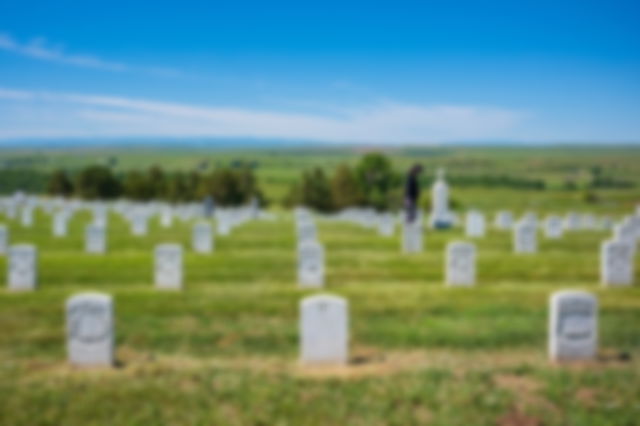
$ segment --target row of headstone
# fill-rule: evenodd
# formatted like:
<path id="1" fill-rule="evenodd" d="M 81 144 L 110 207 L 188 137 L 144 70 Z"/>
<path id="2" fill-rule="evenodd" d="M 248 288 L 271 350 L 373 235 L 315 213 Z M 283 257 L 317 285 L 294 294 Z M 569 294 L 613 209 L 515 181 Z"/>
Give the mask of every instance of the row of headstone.
<path id="1" fill-rule="evenodd" d="M 324 249 L 322 245 L 317 239 L 317 229 L 312 216 L 308 210 L 299 207 L 295 212 L 297 243 L 297 257 L 298 261 L 297 270 L 298 283 L 300 287 L 315 288 L 319 288 L 324 286 L 325 278 L 325 262 Z"/>
<path id="2" fill-rule="evenodd" d="M 114 303 L 111 296 L 98 293 L 84 293 L 70 297 L 66 304 L 67 346 L 69 362 L 73 365 L 82 367 L 101 366 L 113 366 L 115 362 L 114 350 L 115 346 L 115 326 Z M 300 361 L 305 365 L 346 365 L 349 359 L 349 307 L 346 299 L 335 295 L 321 294 L 304 298 L 300 303 L 299 326 Z M 598 308 L 597 299 L 591 294 L 581 291 L 559 291 L 550 296 L 549 311 L 548 344 L 549 358 L 553 361 L 586 361 L 595 359 L 598 347 Z"/>

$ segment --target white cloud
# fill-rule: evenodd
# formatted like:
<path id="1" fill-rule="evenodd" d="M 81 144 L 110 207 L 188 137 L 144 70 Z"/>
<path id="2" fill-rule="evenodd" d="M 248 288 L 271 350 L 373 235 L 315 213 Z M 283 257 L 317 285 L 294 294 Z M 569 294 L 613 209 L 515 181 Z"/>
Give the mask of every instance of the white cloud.
<path id="1" fill-rule="evenodd" d="M 499 108 L 443 105 L 425 106 L 386 101 L 356 108 L 337 107 L 332 114 L 289 113 L 274 111 L 213 106 L 209 107 L 122 97 L 64 93 L 23 91 L 0 88 L 0 139 L 58 137 L 243 137 L 300 139 L 333 142 L 366 143 L 412 143 L 443 142 L 453 140 L 472 140 L 507 137 L 525 116 L 521 113 Z"/>
<path id="2" fill-rule="evenodd" d="M 68 53 L 61 45 L 53 45 L 44 38 L 35 38 L 25 43 L 21 43 L 8 34 L 0 33 L 0 49 L 23 56 L 39 60 L 70 65 L 78 67 L 95 69 L 114 72 L 135 71 L 139 71 L 164 76 L 175 76 L 180 74 L 179 71 L 167 68 L 155 67 L 138 67 L 118 62 L 104 60 L 95 56 L 89 55 L 81 55 Z"/>

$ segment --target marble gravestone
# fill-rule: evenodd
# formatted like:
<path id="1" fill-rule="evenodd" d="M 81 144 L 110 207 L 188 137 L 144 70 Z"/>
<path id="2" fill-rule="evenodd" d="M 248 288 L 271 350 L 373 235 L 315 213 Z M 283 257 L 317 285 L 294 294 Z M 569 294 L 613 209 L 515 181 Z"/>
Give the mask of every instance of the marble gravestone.
<path id="1" fill-rule="evenodd" d="M 496 214 L 494 223 L 496 228 L 502 230 L 510 230 L 513 225 L 513 214 L 509 211 L 504 210 L 500 211 Z"/>
<path id="2" fill-rule="evenodd" d="M 225 217 L 219 214 L 217 215 L 216 216 L 216 221 L 217 227 L 216 231 L 218 235 L 224 236 L 228 236 L 230 234 L 231 230 L 231 224 L 228 218 Z"/>
<path id="3" fill-rule="evenodd" d="M 204 222 L 194 224 L 192 232 L 192 246 L 193 250 L 197 253 L 211 253 L 213 250 L 213 242 L 212 227 L 210 223 Z"/>
<path id="4" fill-rule="evenodd" d="M 173 216 L 172 212 L 170 208 L 166 208 L 162 210 L 160 217 L 160 223 L 163 228 L 169 228 L 172 226 L 173 222 Z"/>
<path id="5" fill-rule="evenodd" d="M 471 243 L 458 241 L 460 242 L 452 242 L 448 244 L 446 249 L 445 270 L 445 278 L 447 286 L 472 286 L 475 284 L 476 272 L 476 251 L 475 246 Z"/>
<path id="6" fill-rule="evenodd" d="M 388 237 L 392 237 L 395 233 L 396 221 L 392 213 L 383 213 L 379 219 L 378 224 L 378 232 L 380 236 Z"/>
<path id="7" fill-rule="evenodd" d="M 337 296 L 324 294 L 312 296 L 303 299 L 300 304 L 300 324 L 299 329 L 300 337 L 301 363 L 308 365 L 345 365 L 348 360 L 348 343 L 349 339 L 348 306 L 346 299 Z"/>
<path id="8" fill-rule="evenodd" d="M 132 235 L 137 236 L 143 236 L 147 235 L 148 226 L 147 221 L 147 217 L 142 214 L 138 213 L 133 216 L 131 224 L 131 229 Z"/>
<path id="9" fill-rule="evenodd" d="M 21 212 L 21 225 L 24 227 L 31 227 L 33 224 L 33 209 L 30 207 L 24 207 Z"/>
<path id="10" fill-rule="evenodd" d="M 550 299 L 549 332 L 549 356 L 552 361 L 568 361 L 591 360 L 595 358 L 598 342 L 597 317 L 598 306 L 596 298 L 589 293 L 582 291 L 561 291 L 553 293 Z"/>
<path id="11" fill-rule="evenodd" d="M 325 274 L 324 269 L 324 250 L 322 245 L 316 241 L 303 241 L 298 248 L 298 282 L 300 287 L 318 288 L 323 287 Z"/>
<path id="12" fill-rule="evenodd" d="M 557 239 L 562 237 L 564 231 L 562 218 L 560 216 L 552 215 L 546 218 L 544 227 L 545 233 L 546 238 L 551 239 Z"/>
<path id="13" fill-rule="evenodd" d="M 521 220 L 513 227 L 513 235 L 514 253 L 535 253 L 537 250 L 537 227 L 535 223 L 529 220 Z"/>
<path id="14" fill-rule="evenodd" d="M 404 253 L 421 253 L 423 250 L 423 237 L 422 214 L 418 213 L 412 222 L 408 222 L 406 216 L 403 221 L 402 238 L 402 248 Z"/>
<path id="15" fill-rule="evenodd" d="M 114 310 L 112 297 L 101 293 L 83 293 L 71 297 L 67 300 L 66 307 L 67 331 L 67 349 L 69 362 L 73 365 L 85 367 L 96 366 L 112 366 L 114 362 Z"/>
<path id="16" fill-rule="evenodd" d="M 18 291 L 25 290 L 25 291 L 34 290 L 37 284 L 37 250 L 34 245 L 20 244 L 9 247 L 9 255 L 7 273 L 8 271 L 8 283 L 9 289 Z"/>
<path id="17" fill-rule="evenodd" d="M 449 189 L 445 179 L 445 169 L 438 169 L 436 179 L 432 187 L 432 205 L 430 219 L 430 226 L 435 229 L 445 229 L 452 226 L 451 216 L 449 208 Z"/>
<path id="18" fill-rule="evenodd" d="M 613 226 L 613 231 L 614 239 L 629 244 L 635 251 L 636 245 L 636 232 L 634 228 L 633 223 L 629 218 L 625 218 L 624 220 L 617 224 Z"/>
<path id="19" fill-rule="evenodd" d="M 53 235 L 56 237 L 63 237 L 67 235 L 68 231 L 68 218 L 67 214 L 63 212 L 59 212 L 54 215 L 53 220 Z"/>
<path id="20" fill-rule="evenodd" d="M 628 286 L 633 284 L 634 270 L 634 250 L 632 245 L 628 242 L 617 240 L 609 240 L 602 243 L 600 257 L 600 263 L 601 283 L 606 286 Z"/>
<path id="21" fill-rule="evenodd" d="M 156 288 L 160 289 L 181 290 L 183 282 L 183 248 L 178 244 L 161 244 L 156 246 L 155 251 L 155 284 Z"/>
<path id="22" fill-rule="evenodd" d="M 8 228 L 4 225 L 0 224 L 0 255 L 6 254 L 8 249 L 9 239 L 9 233 Z"/>
<path id="23" fill-rule="evenodd" d="M 564 226 L 565 230 L 570 231 L 574 231 L 579 229 L 580 225 L 580 215 L 575 212 L 571 212 L 566 215 L 564 222 Z"/>
<path id="24" fill-rule="evenodd" d="M 104 227 L 96 224 L 88 224 L 85 229 L 85 253 L 104 254 L 106 251 L 106 231 Z"/>
<path id="25" fill-rule="evenodd" d="M 480 212 L 473 210 L 467 213 L 466 218 L 466 227 L 465 225 L 466 232 L 466 236 L 471 238 L 478 237 L 485 237 L 485 219 L 484 215 Z"/>
<path id="26" fill-rule="evenodd" d="M 303 221 L 298 224 L 297 228 L 298 242 L 299 244 L 303 242 L 310 241 L 315 241 L 317 236 L 316 226 L 313 222 L 309 221 Z"/>

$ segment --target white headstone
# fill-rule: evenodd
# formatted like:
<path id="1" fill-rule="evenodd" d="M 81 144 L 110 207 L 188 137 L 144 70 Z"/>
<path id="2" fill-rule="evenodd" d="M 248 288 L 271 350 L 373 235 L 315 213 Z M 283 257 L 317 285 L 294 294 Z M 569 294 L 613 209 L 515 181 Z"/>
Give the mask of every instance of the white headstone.
<path id="1" fill-rule="evenodd" d="M 564 231 L 562 218 L 560 216 L 552 215 L 547 217 L 545 221 L 545 226 L 544 226 L 546 238 L 551 239 L 557 239 L 562 237 Z"/>
<path id="2" fill-rule="evenodd" d="M 24 244 L 14 245 L 9 248 L 8 271 L 8 285 L 10 290 L 34 290 L 37 284 L 37 251 L 36 246 Z"/>
<path id="3" fill-rule="evenodd" d="M 69 298 L 66 304 L 67 326 L 67 347 L 69 362 L 77 366 L 112 366 L 114 362 L 114 308 L 111 296 L 98 293 L 82 293 Z"/>
<path id="4" fill-rule="evenodd" d="M 447 245 L 446 252 L 445 278 L 448 286 L 474 286 L 476 278 L 476 251 L 475 247 L 472 243 L 462 242 L 452 242 Z"/>
<path id="5" fill-rule="evenodd" d="M 472 238 L 485 236 L 485 219 L 484 215 L 480 212 L 476 211 L 468 211 L 466 218 L 466 236 Z"/>
<path id="6" fill-rule="evenodd" d="M 633 284 L 634 270 L 634 250 L 631 244 L 625 241 L 613 240 L 609 240 L 602 243 L 600 256 L 601 266 L 600 264 L 601 280 L 602 284 L 608 286 L 627 286 Z"/>
<path id="7" fill-rule="evenodd" d="M 4 225 L 0 225 L 0 255 L 5 254 L 7 253 L 9 241 L 9 233 L 8 228 Z"/>
<path id="8" fill-rule="evenodd" d="M 133 216 L 131 224 L 131 231 L 134 236 L 142 236 L 147 235 L 147 218 L 145 215 L 138 213 Z"/>
<path id="9" fill-rule="evenodd" d="M 182 288 L 183 274 L 183 252 L 182 247 L 178 244 L 161 244 L 156 246 L 155 251 L 155 287 L 161 289 L 172 289 L 179 290 Z"/>
<path id="10" fill-rule="evenodd" d="M 378 231 L 380 236 L 390 237 L 394 235 L 396 223 L 394 216 L 390 213 L 385 213 L 380 216 L 378 224 Z"/>
<path id="11" fill-rule="evenodd" d="M 170 208 L 166 208 L 162 210 L 162 211 L 160 219 L 161 225 L 162 227 L 167 228 L 171 227 L 173 223 L 173 216 L 172 212 Z"/>
<path id="12" fill-rule="evenodd" d="M 299 244 L 303 242 L 310 241 L 315 241 L 317 234 L 315 223 L 306 220 L 299 223 L 297 227 L 298 242 Z"/>
<path id="13" fill-rule="evenodd" d="M 217 228 L 216 230 L 218 235 L 224 236 L 228 236 L 230 234 L 231 230 L 231 224 L 229 219 L 222 215 L 218 214 L 216 216 L 216 220 Z"/>
<path id="14" fill-rule="evenodd" d="M 24 207 L 21 212 L 21 225 L 24 227 L 31 227 L 33 224 L 33 208 L 29 207 Z"/>
<path id="15" fill-rule="evenodd" d="M 432 228 L 447 228 L 451 226 L 451 217 L 449 209 L 449 191 L 448 186 L 445 180 L 445 173 L 444 169 L 438 169 L 436 180 L 432 187 L 432 206 L 430 220 L 430 224 Z"/>
<path id="16" fill-rule="evenodd" d="M 102 254 L 106 252 L 106 231 L 104 227 L 94 224 L 88 224 L 85 229 L 85 250 L 87 253 Z"/>
<path id="17" fill-rule="evenodd" d="M 403 220 L 402 239 L 402 247 L 404 253 L 422 253 L 424 244 L 423 241 L 423 236 L 422 215 L 418 214 L 412 222 L 408 222 L 406 218 Z"/>
<path id="18" fill-rule="evenodd" d="M 68 229 L 68 215 L 64 212 L 59 212 L 54 215 L 53 220 L 53 235 L 56 237 L 63 237 L 67 235 Z"/>
<path id="19" fill-rule="evenodd" d="M 510 230 L 513 225 L 513 214 L 509 211 L 503 211 L 498 212 L 495 217 L 495 228 L 503 230 Z"/>
<path id="20" fill-rule="evenodd" d="M 324 278 L 325 274 L 324 269 L 324 250 L 322 245 L 316 241 L 303 241 L 298 248 L 298 282 L 301 287 L 309 287 L 318 288 L 324 286 Z"/>
<path id="21" fill-rule="evenodd" d="M 331 295 L 315 295 L 303 299 L 300 304 L 300 328 L 301 362 L 305 364 L 346 364 L 348 360 L 348 342 L 349 338 L 348 309 L 348 303 L 344 298 Z"/>
<path id="22" fill-rule="evenodd" d="M 211 253 L 213 250 L 213 241 L 212 228 L 211 224 L 205 222 L 201 222 L 194 225 L 192 232 L 192 242 L 193 250 L 198 253 Z"/>
<path id="23" fill-rule="evenodd" d="M 528 220 L 522 220 L 515 224 L 513 231 L 513 240 L 515 253 L 535 253 L 537 250 L 537 227 L 535 223 Z"/>
<path id="24" fill-rule="evenodd" d="M 598 343 L 597 318 L 597 299 L 589 293 L 581 291 L 560 291 L 553 294 L 550 299 L 549 342 L 549 357 L 555 361 L 590 360 L 595 357 Z"/>
<path id="25" fill-rule="evenodd" d="M 566 215 L 564 223 L 564 226 L 567 231 L 574 231 L 579 229 L 580 225 L 580 217 L 579 213 L 571 212 Z"/>

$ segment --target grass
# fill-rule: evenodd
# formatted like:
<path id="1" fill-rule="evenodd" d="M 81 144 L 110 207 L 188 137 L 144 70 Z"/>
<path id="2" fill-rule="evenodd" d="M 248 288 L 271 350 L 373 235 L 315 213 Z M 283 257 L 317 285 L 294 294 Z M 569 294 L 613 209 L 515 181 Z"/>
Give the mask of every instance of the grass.
<path id="1" fill-rule="evenodd" d="M 12 293 L 0 288 L 0 425 L 336 425 L 634 425 L 640 415 L 640 261 L 636 258 L 635 287 L 606 289 L 599 285 L 599 245 L 609 234 L 603 231 L 568 232 L 561 240 L 546 240 L 540 232 L 538 255 L 513 255 L 510 233 L 490 229 L 486 237 L 476 240 L 478 285 L 468 289 L 446 288 L 443 283 L 444 246 L 451 240 L 465 239 L 460 229 L 426 233 L 424 254 L 402 255 L 399 235 L 389 239 L 350 224 L 319 221 L 319 237 L 326 247 L 327 291 L 348 297 L 350 310 L 351 363 L 343 369 L 311 369 L 298 366 L 298 303 L 311 292 L 296 287 L 294 226 L 289 215 L 276 209 L 280 221 L 247 223 L 227 237 L 216 237 L 214 254 L 200 255 L 190 250 L 191 224 L 176 221 L 171 229 L 161 228 L 157 220 L 151 221 L 148 236 L 135 238 L 122 218 L 110 216 L 107 255 L 84 254 L 84 228 L 91 218 L 85 212 L 74 217 L 67 238 L 52 237 L 50 217 L 39 211 L 33 228 L 24 229 L 18 222 L 0 218 L 10 229 L 12 243 L 35 243 L 40 253 L 39 286 L 34 293 Z M 587 148 L 575 149 L 548 147 L 544 149 L 476 148 L 404 149 L 389 151 L 399 171 L 420 160 L 429 171 L 443 165 L 453 174 L 504 174 L 545 180 L 551 188 L 544 191 L 520 191 L 504 188 L 451 188 L 463 211 L 474 206 L 488 213 L 507 208 L 518 214 L 531 210 L 540 213 L 592 212 L 617 218 L 630 213 L 640 199 L 640 189 L 597 190 L 597 202 L 585 202 L 582 192 L 557 189 L 568 177 L 582 184 L 594 165 L 602 166 L 605 174 L 640 184 L 640 150 L 629 147 Z M 159 163 L 168 170 L 191 170 L 204 159 L 214 165 L 243 160 L 257 161 L 259 178 L 269 197 L 277 202 L 303 169 L 316 165 L 331 168 L 342 162 L 354 163 L 360 153 L 351 150 L 243 151 L 96 149 L 37 152 L 30 150 L 0 151 L 2 159 L 46 171 L 61 167 L 72 170 L 116 156 L 118 172 Z M 92 289 L 113 295 L 116 306 L 117 368 L 76 370 L 66 363 L 63 303 L 71 295 Z M 597 294 L 600 305 L 600 352 L 597 362 L 575 365 L 553 365 L 546 360 L 548 298 L 555 290 L 581 288 Z M 152 283 L 152 249 L 162 242 L 178 242 L 185 247 L 185 290 L 179 293 L 156 291 Z M 6 258 L 0 255 L 0 276 L 6 276 Z"/>
<path id="2" fill-rule="evenodd" d="M 82 231 L 91 218 L 83 213 L 73 220 L 68 238 L 53 238 L 50 218 L 39 211 L 34 227 L 27 229 L 9 220 L 12 242 L 34 242 L 40 249 L 40 285 L 34 293 L 0 293 L 0 425 L 100 424 L 146 425 L 151 424 L 469 424 L 632 424 L 640 413 L 640 288 L 604 289 L 598 283 L 598 246 L 608 235 L 600 231 L 574 232 L 557 241 L 547 241 L 541 234 L 539 255 L 513 255 L 510 233 L 490 229 L 488 236 L 475 241 L 479 251 L 477 288 L 451 289 L 443 287 L 443 248 L 448 241 L 464 238 L 460 229 L 426 233 L 426 252 L 408 256 L 400 253 L 399 237 L 386 238 L 351 224 L 320 222 L 319 235 L 327 250 L 327 290 L 347 297 L 350 303 L 353 364 L 345 370 L 312 372 L 297 367 L 297 324 L 299 300 L 312 292 L 296 289 L 293 224 L 288 216 L 276 222 L 251 222 L 227 237 L 218 237 L 213 255 L 198 255 L 189 249 L 191 223 L 176 222 L 170 230 L 153 221 L 147 237 L 132 237 L 124 220 L 111 216 L 107 255 L 84 254 Z M 79 371 L 66 366 L 63 302 L 68 296 L 87 289 L 112 293 L 116 302 L 119 367 L 111 371 Z M 552 366 L 545 359 L 548 296 L 557 289 L 584 288 L 599 296 L 602 360 L 580 368 Z M 186 288 L 180 294 L 155 291 L 152 284 L 152 248 L 160 242 L 181 242 L 185 247 Z M 616 360 L 619 352 L 630 353 L 631 362 Z M 0 275 L 6 275 L 6 258 L 0 258 Z"/>

